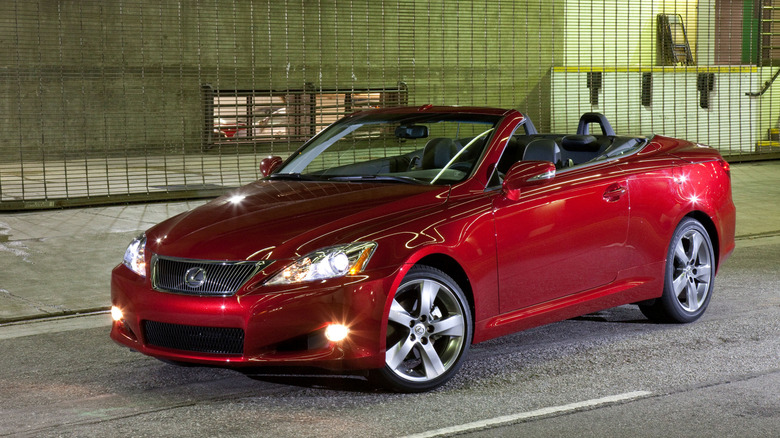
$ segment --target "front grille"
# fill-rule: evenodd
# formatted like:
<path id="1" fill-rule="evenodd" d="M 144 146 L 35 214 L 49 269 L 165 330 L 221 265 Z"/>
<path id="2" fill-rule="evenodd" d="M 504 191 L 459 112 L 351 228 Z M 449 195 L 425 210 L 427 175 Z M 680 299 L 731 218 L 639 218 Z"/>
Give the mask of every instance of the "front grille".
<path id="1" fill-rule="evenodd" d="M 250 278 L 270 262 L 264 261 L 257 262 L 243 261 L 216 261 L 183 259 L 154 255 L 152 259 L 152 284 L 154 289 L 159 291 L 198 295 L 230 295 L 234 293 Z"/>
<path id="2" fill-rule="evenodd" d="M 147 344 L 165 348 L 194 352 L 227 355 L 243 355 L 244 332 L 242 328 L 201 327 L 199 326 L 183 325 L 144 320 L 143 325 L 144 334 Z"/>

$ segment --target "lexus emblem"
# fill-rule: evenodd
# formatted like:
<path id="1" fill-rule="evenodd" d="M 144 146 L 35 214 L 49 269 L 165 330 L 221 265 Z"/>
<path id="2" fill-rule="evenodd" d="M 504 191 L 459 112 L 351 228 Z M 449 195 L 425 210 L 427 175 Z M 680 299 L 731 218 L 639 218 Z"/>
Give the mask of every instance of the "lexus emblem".
<path id="1" fill-rule="evenodd" d="M 205 283 L 206 279 L 206 273 L 204 269 L 200 267 L 193 267 L 186 271 L 184 280 L 186 285 L 191 288 L 199 288 Z"/>

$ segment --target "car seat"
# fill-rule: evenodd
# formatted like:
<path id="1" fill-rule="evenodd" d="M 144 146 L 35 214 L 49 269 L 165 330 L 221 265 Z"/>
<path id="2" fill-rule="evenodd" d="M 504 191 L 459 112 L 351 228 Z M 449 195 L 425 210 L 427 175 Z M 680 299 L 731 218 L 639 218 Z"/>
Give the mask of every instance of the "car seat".
<path id="1" fill-rule="evenodd" d="M 537 138 L 530 142 L 526 148 L 523 157 L 523 161 L 549 161 L 553 163 L 558 167 L 561 167 L 561 150 L 557 143 L 554 140 L 546 138 Z"/>
<path id="2" fill-rule="evenodd" d="M 422 167 L 424 169 L 444 168 L 457 153 L 458 149 L 453 140 L 448 138 L 433 138 L 427 142 L 423 150 Z"/>

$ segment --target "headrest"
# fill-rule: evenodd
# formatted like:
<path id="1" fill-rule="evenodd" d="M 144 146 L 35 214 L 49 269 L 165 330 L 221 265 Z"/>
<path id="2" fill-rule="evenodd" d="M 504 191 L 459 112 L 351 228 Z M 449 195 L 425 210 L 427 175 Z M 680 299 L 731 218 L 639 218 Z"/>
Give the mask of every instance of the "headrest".
<path id="1" fill-rule="evenodd" d="M 527 146 L 524 152 L 523 159 L 525 161 L 549 161 L 553 163 L 558 163 L 561 159 L 561 152 L 559 147 L 554 140 L 546 138 L 537 138 L 530 142 Z"/>
<path id="2" fill-rule="evenodd" d="M 577 132 L 578 135 L 589 135 L 589 123 L 598 123 L 604 136 L 614 136 L 615 134 L 611 126 L 606 117 L 600 113 L 590 112 L 582 115 L 579 122 Z"/>
<path id="3" fill-rule="evenodd" d="M 566 135 L 561 140 L 561 144 L 564 149 L 571 151 L 587 151 L 594 152 L 599 150 L 600 146 L 595 137 L 590 135 Z"/>
<path id="4" fill-rule="evenodd" d="M 453 140 L 449 138 L 433 138 L 427 142 L 424 148 L 422 160 L 422 165 L 423 169 L 442 168 L 454 157 L 458 150 L 458 149 Z"/>

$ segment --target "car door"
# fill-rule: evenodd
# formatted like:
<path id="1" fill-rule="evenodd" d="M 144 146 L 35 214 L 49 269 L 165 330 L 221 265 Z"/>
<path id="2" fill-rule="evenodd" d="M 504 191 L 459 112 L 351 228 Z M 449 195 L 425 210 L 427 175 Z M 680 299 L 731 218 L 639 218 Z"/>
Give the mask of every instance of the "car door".
<path id="1" fill-rule="evenodd" d="M 614 162 L 596 164 L 559 171 L 552 179 L 522 189 L 518 199 L 511 200 L 502 193 L 496 195 L 493 202 L 497 244 L 498 279 L 501 314 L 607 284 L 615 279 L 618 271 L 626 264 L 626 244 L 628 225 L 629 200 L 625 176 Z"/>

